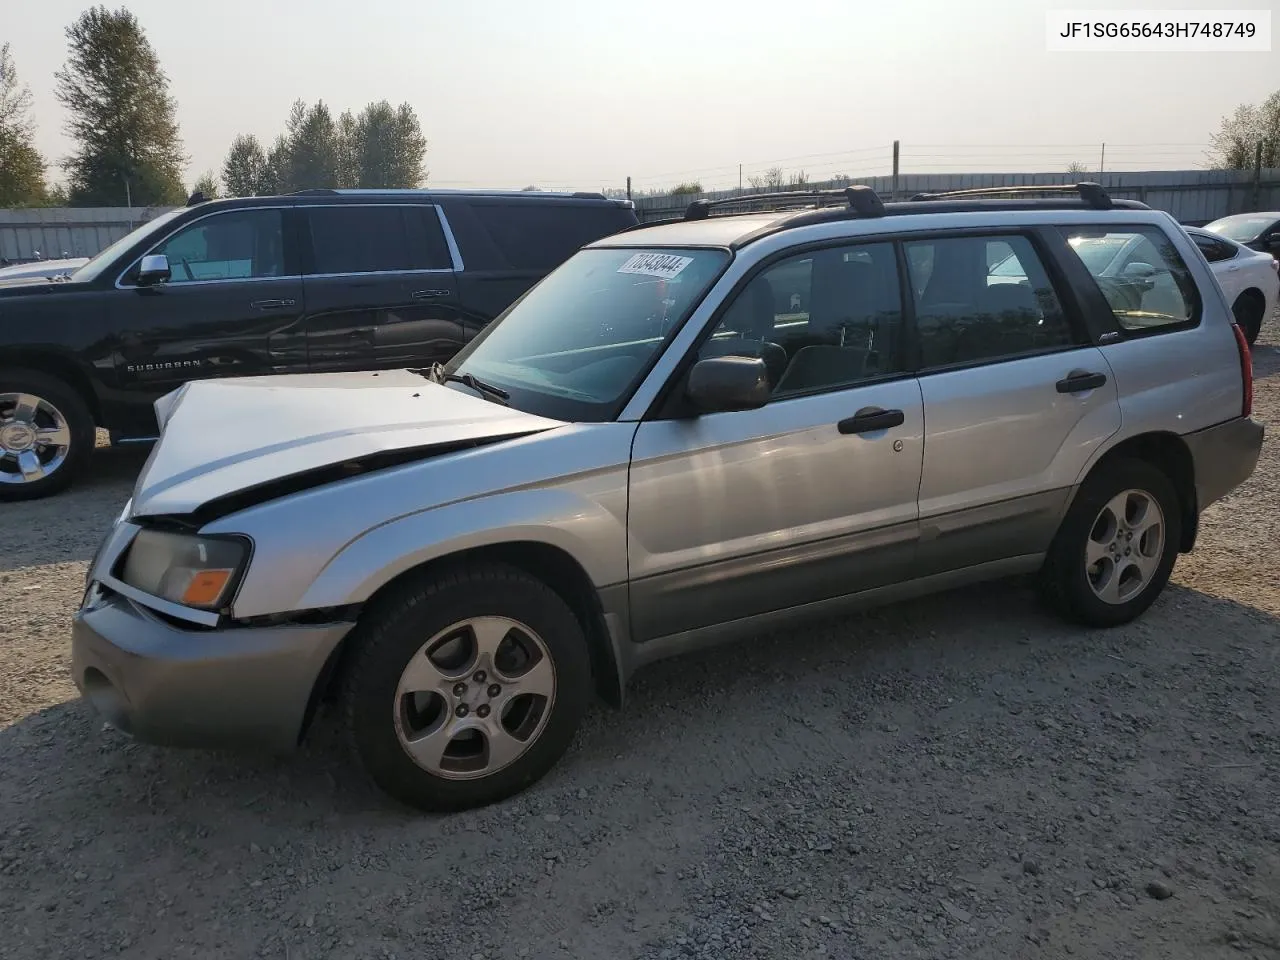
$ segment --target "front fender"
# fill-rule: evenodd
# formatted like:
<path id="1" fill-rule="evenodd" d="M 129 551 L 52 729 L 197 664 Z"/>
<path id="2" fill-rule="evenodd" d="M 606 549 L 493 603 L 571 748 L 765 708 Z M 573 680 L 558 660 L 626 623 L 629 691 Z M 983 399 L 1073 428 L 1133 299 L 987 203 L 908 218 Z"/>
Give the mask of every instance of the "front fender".
<path id="1" fill-rule="evenodd" d="M 372 529 L 348 545 L 329 562 L 299 601 L 298 609 L 316 609 L 362 603 L 399 574 L 428 562 L 475 548 L 517 542 L 536 542 L 559 548 L 575 558 L 598 588 L 625 581 L 627 564 L 625 512 L 616 515 L 595 499 L 567 489 L 531 489 L 449 505 L 409 516 Z"/>
<path id="2" fill-rule="evenodd" d="M 382 585 L 409 568 L 468 548 L 520 541 L 544 543 L 568 551 L 598 587 L 626 581 L 626 528 L 629 461 L 635 423 L 580 424 L 376 471 L 289 494 L 211 521 L 202 532 L 245 535 L 254 543 L 250 565 L 231 607 L 237 619 L 361 603 Z"/>

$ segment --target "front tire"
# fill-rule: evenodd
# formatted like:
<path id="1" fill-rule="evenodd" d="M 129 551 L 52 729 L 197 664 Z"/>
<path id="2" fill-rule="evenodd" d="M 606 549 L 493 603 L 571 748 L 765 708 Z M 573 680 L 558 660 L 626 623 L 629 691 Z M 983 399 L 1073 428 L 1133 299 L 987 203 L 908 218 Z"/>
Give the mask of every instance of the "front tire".
<path id="1" fill-rule="evenodd" d="M 51 495 L 65 489 L 86 467 L 96 444 L 96 426 L 87 404 L 77 391 L 63 381 L 40 371 L 5 369 L 0 371 L 0 501 L 31 500 Z"/>
<path id="2" fill-rule="evenodd" d="M 354 649 L 343 681 L 344 719 L 361 763 L 381 789 L 402 802 L 427 811 L 451 811 L 486 805 L 519 792 L 542 777 L 569 747 L 591 696 L 590 660 L 583 629 L 565 601 L 546 585 L 517 568 L 486 563 L 409 581 L 369 607 L 349 640 Z"/>
<path id="3" fill-rule="evenodd" d="M 1042 592 L 1049 605 L 1067 619 L 1089 626 L 1103 627 L 1124 624 L 1141 615 L 1159 596 L 1171 575 L 1181 540 L 1181 512 L 1178 494 L 1166 474 L 1146 461 L 1125 459 L 1103 464 L 1082 484 L 1054 540 L 1042 574 Z"/>

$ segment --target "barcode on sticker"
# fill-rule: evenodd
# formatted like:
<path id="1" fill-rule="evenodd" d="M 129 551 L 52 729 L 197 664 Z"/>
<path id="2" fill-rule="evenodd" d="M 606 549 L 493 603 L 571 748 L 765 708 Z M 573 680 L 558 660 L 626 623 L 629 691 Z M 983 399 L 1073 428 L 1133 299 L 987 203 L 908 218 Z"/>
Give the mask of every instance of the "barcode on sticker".
<path id="1" fill-rule="evenodd" d="M 650 276 L 668 280 L 677 276 L 693 261 L 692 257 L 646 253 L 634 255 L 618 268 L 617 273 Z"/>

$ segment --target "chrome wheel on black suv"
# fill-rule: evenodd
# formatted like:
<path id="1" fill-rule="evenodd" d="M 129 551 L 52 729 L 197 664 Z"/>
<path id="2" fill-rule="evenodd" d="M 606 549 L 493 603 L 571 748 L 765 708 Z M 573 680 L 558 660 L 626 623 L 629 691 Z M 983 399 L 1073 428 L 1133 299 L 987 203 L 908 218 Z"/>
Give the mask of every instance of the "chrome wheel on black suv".
<path id="1" fill-rule="evenodd" d="M 0 500 L 22 500 L 44 496 L 66 486 L 83 466 L 94 445 L 94 424 L 85 403 L 76 392 L 58 380 L 39 372 L 0 370 Z"/>

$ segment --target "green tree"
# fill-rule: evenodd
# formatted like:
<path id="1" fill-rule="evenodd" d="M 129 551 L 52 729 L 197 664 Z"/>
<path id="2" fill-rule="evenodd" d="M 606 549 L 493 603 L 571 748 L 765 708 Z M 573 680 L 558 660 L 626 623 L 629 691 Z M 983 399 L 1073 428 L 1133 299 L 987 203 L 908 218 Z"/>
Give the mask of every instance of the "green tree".
<path id="1" fill-rule="evenodd" d="M 701 183 L 698 181 L 691 181 L 689 182 L 682 182 L 674 187 L 671 192 L 672 196 L 701 194 L 703 190 Z"/>
<path id="2" fill-rule="evenodd" d="M 266 188 L 266 174 L 267 158 L 259 141 L 252 135 L 240 135 L 234 139 L 223 163 L 221 175 L 223 187 L 229 197 L 244 197 L 262 195 L 270 192 Z"/>
<path id="3" fill-rule="evenodd" d="M 293 189 L 289 177 L 289 143 L 283 134 L 278 136 L 267 154 L 262 173 L 260 195 L 275 195 L 289 192 Z"/>
<path id="4" fill-rule="evenodd" d="M 359 187 L 361 179 L 360 169 L 358 121 L 349 109 L 338 116 L 335 126 L 335 132 L 337 152 L 337 186 L 344 188 Z"/>
<path id="5" fill-rule="evenodd" d="M 200 193 L 207 199 L 216 199 L 220 196 L 218 175 L 213 171 L 208 171 L 197 179 L 192 189 L 192 193 Z"/>
<path id="6" fill-rule="evenodd" d="M 1211 162 L 1218 169 L 1246 169 L 1254 167 L 1258 143 L 1262 143 L 1262 166 L 1269 168 L 1280 166 L 1280 89 L 1258 105 L 1242 104 L 1229 116 L 1222 119 L 1219 132 L 1212 137 Z"/>
<path id="7" fill-rule="evenodd" d="M 0 48 L 0 208 L 42 204 L 45 193 L 45 163 L 33 144 L 35 124 L 31 116 L 32 95 L 28 87 L 19 83 L 15 66 L 10 55 L 9 43 L 5 43 Z"/>
<path id="8" fill-rule="evenodd" d="M 417 117 L 411 106 L 405 103 L 393 109 L 387 100 L 366 105 L 347 135 L 349 147 L 358 168 L 358 186 L 364 188 L 418 188 L 427 177 L 423 167 L 427 146 Z"/>
<path id="9" fill-rule="evenodd" d="M 70 115 L 65 129 L 76 142 L 75 152 L 63 162 L 69 177 L 72 204 L 81 206 L 122 205 L 129 199 L 134 205 L 180 204 L 185 198 L 181 174 L 186 161 L 176 119 L 176 102 L 168 93 L 168 80 L 138 20 L 125 7 L 113 12 L 99 5 L 87 11 L 66 30 L 70 55 L 62 70 L 57 72 L 57 97 Z"/>
<path id="10" fill-rule="evenodd" d="M 286 177 L 290 190 L 333 188 L 339 186 L 339 146 L 337 138 L 337 127 L 327 106 L 321 100 L 309 109 L 301 99 L 293 104 L 286 131 L 287 150 Z"/>
<path id="11" fill-rule="evenodd" d="M 69 205 L 69 196 L 66 187 L 62 184 L 55 184 L 46 190 L 40 205 L 47 207 L 65 207 Z"/>

